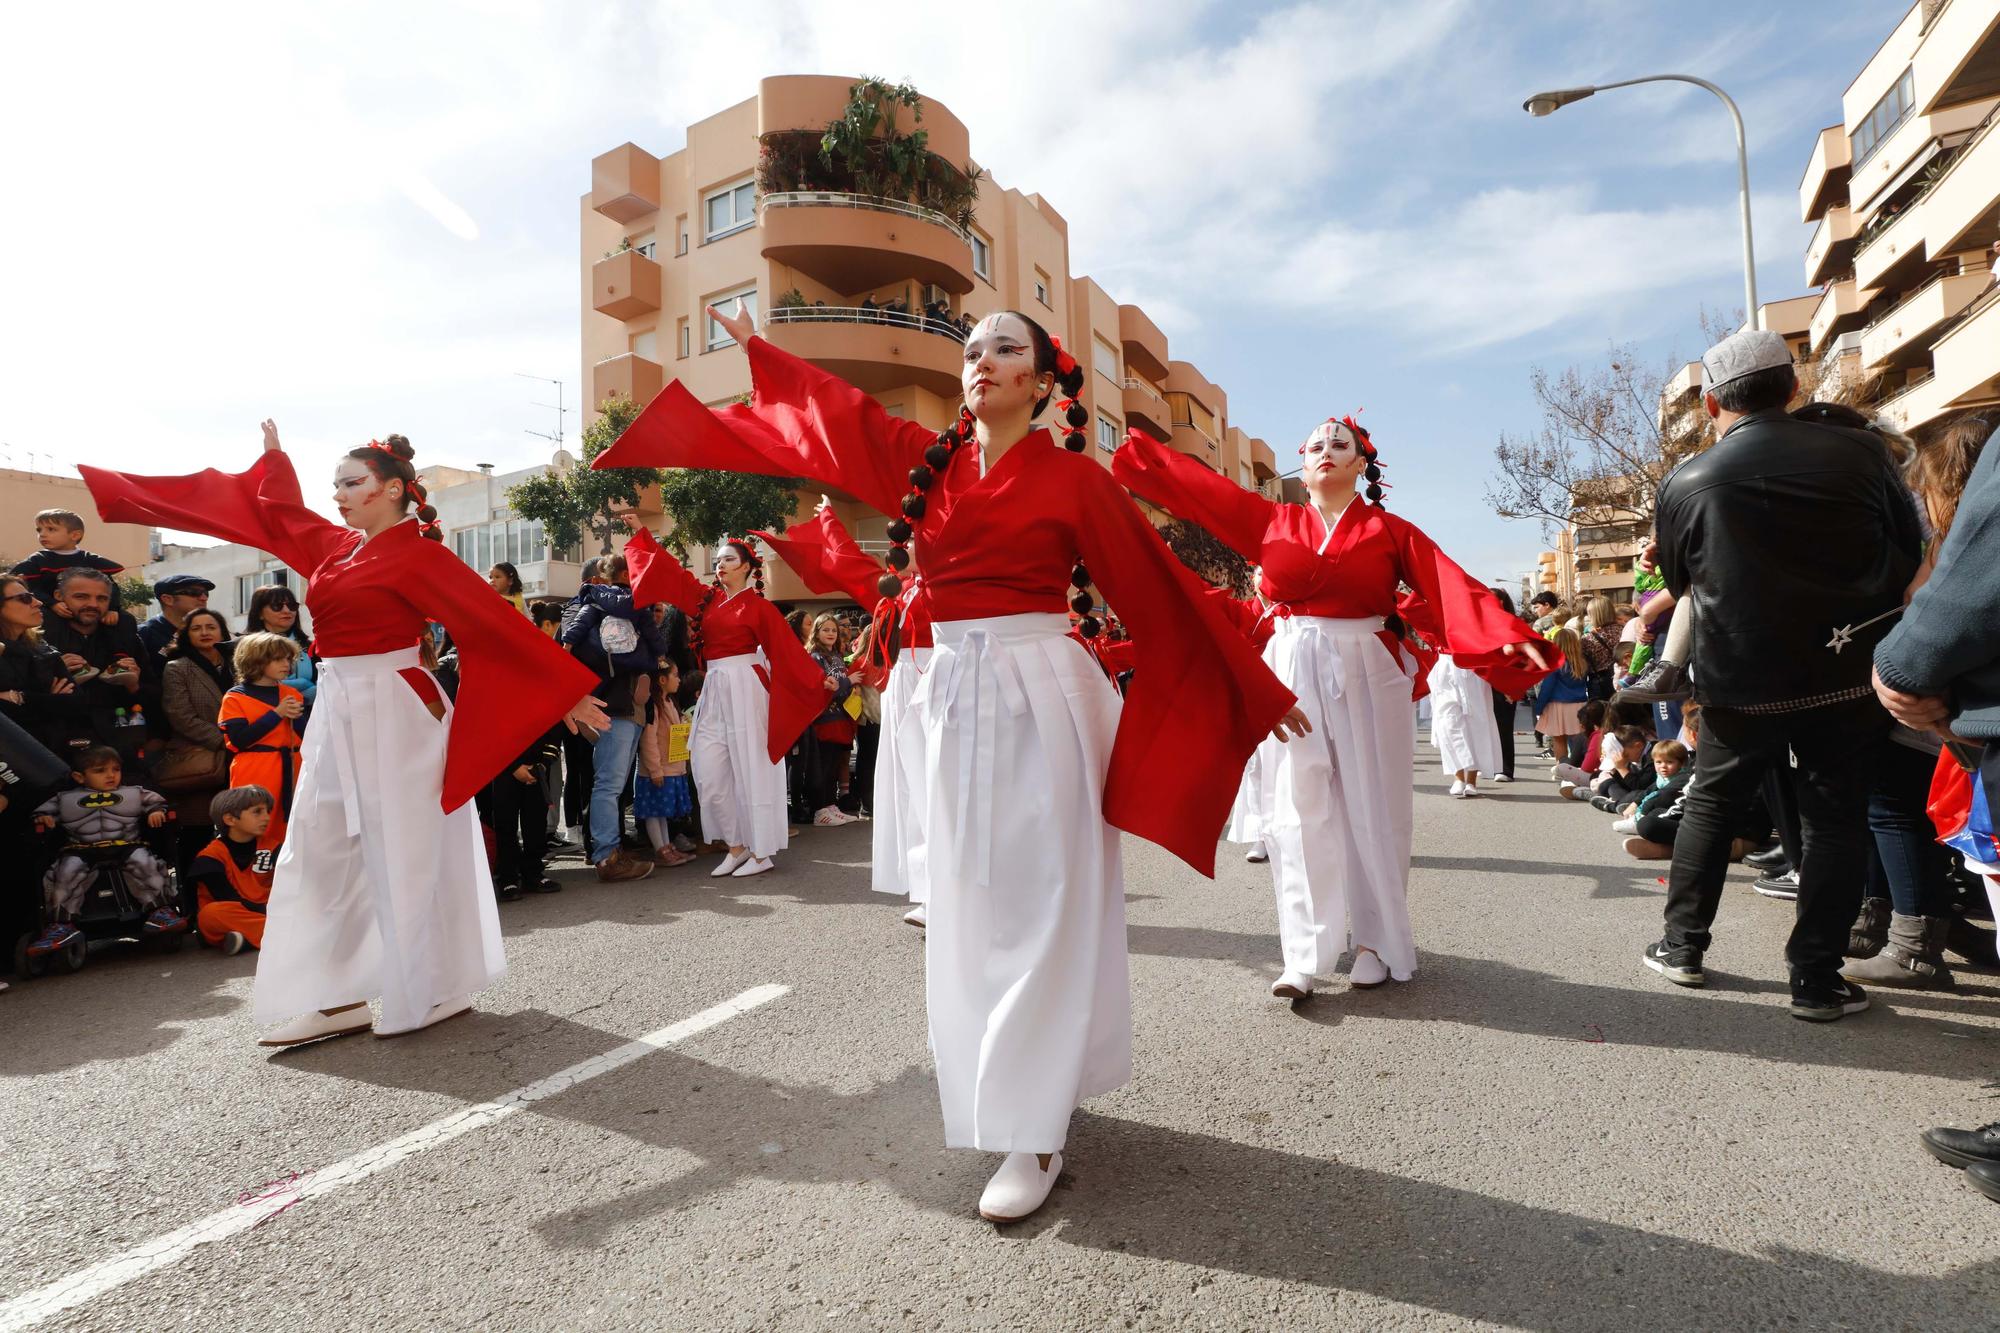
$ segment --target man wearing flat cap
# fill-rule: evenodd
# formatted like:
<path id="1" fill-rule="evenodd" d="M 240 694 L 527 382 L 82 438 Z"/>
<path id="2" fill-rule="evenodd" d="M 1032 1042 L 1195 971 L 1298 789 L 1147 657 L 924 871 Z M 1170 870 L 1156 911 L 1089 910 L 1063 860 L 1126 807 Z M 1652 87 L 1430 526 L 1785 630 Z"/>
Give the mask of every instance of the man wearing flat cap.
<path id="1" fill-rule="evenodd" d="M 1867 1007 L 1866 994 L 1839 975 L 1848 934 L 1860 904 L 1868 859 L 1867 803 L 1873 754 L 1890 725 L 1870 686 L 1872 648 L 1890 628 L 1919 562 L 1921 535 L 1915 510 L 1879 437 L 1870 432 L 1795 420 L 1785 410 L 1798 386 L 1788 348 L 1776 332 L 1748 329 L 1719 342 L 1703 357 L 1705 409 L 1714 422 L 1718 443 L 1679 468 L 1661 488 L 1654 519 L 1659 568 L 1677 601 L 1694 601 L 1693 691 L 1703 705 L 1695 768 L 1674 850 L 1662 940 L 1645 950 L 1644 963 L 1679 985 L 1703 985 L 1703 962 L 1742 812 L 1754 802 L 1767 772 L 1776 769 L 1796 791 L 1804 835 L 1795 924 L 1786 948 L 1794 1017 L 1830 1021 Z"/>
<path id="2" fill-rule="evenodd" d="M 206 606 L 207 599 L 215 584 L 196 575 L 180 574 L 161 579 L 153 587 L 162 612 L 137 625 L 137 634 L 147 653 L 147 661 L 157 674 L 159 657 L 168 648 L 188 614 Z"/>

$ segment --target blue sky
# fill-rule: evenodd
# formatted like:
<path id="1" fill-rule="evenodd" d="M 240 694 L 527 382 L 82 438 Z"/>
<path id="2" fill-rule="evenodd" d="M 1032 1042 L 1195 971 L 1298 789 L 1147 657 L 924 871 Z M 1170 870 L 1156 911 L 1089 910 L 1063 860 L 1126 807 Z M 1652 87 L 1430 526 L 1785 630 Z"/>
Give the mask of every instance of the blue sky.
<path id="1" fill-rule="evenodd" d="M 546 391 L 512 372 L 563 377 L 578 397 L 576 208 L 592 155 L 626 139 L 671 152 L 685 124 L 748 96 L 768 73 L 867 73 L 911 80 L 967 121 L 976 155 L 1005 185 L 1045 194 L 1070 222 L 1074 266 L 1158 317 L 1175 348 L 1228 390 L 1235 422 L 1288 456 L 1318 419 L 1363 407 L 1397 486 L 1390 498 L 1482 578 L 1520 573 L 1542 543 L 1534 525 L 1499 521 L 1482 501 L 1497 433 L 1534 427 L 1528 370 L 1601 358 L 1617 342 L 1662 365 L 1699 353 L 1701 314 L 1742 305 L 1732 140 L 1722 108 L 1698 89 L 1611 91 L 1538 121 L 1518 109 L 1531 90 L 1664 72 L 1697 73 L 1731 89 L 1747 116 L 1763 299 L 1804 292 L 1796 188 L 1814 135 L 1903 10 L 1854 0 L 1768 5 L 1401 0 L 1390 4 L 1257 4 L 1188 0 L 967 7 L 793 3 L 555 5 L 534 0 L 449 4 L 40 7 L 0 58 L 1 167 L 14 199 L 0 214 L 0 464 L 89 461 L 155 472 L 248 462 L 262 416 L 275 415 L 309 479 L 352 441 L 401 429 L 427 461 L 521 466 L 545 456 Z M 89 78 L 52 53 L 88 49 Z"/>

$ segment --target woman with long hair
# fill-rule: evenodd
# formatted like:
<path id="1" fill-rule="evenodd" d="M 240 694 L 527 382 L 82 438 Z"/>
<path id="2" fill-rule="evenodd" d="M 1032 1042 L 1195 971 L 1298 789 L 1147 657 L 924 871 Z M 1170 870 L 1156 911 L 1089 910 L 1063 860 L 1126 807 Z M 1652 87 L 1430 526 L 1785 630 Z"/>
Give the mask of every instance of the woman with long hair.
<path id="1" fill-rule="evenodd" d="M 1084 449 L 1081 366 L 1026 315 L 998 312 L 976 324 L 962 352 L 963 411 L 943 433 L 889 414 L 868 394 L 754 337 L 749 319 L 709 312 L 748 353 L 754 388 L 751 404 L 709 411 L 678 381 L 665 389 L 595 466 L 679 464 L 811 479 L 842 490 L 892 519 L 883 597 L 897 596 L 916 543 L 935 648 L 911 704 L 924 729 L 928 909 L 926 1003 L 948 1145 L 1008 1154 L 979 1200 L 983 1217 L 1012 1221 L 1040 1207 L 1057 1178 L 1070 1119 L 1079 1101 L 1120 1087 L 1131 1075 L 1131 1026 L 1118 829 L 1148 837 L 1208 875 L 1237 776 L 1256 741 L 1274 726 L 1302 724 L 1289 694 L 1206 601 L 1138 509 Z M 1124 703 L 1069 628 L 1073 609 L 1085 638 L 1098 632 L 1093 584 L 1133 627 L 1141 656 Z M 1065 448 L 1034 425 L 1060 389 Z M 1199 715 L 1208 725 L 1195 737 L 1172 721 Z"/>
<path id="2" fill-rule="evenodd" d="M 1257 759 L 1262 791 L 1256 803 L 1277 896 L 1283 970 L 1270 991 L 1288 1001 L 1307 997 L 1353 941 L 1352 985 L 1368 987 L 1413 976 L 1417 959 L 1406 899 L 1414 815 L 1409 763 L 1414 745 L 1413 672 L 1389 620 L 1396 613 L 1398 584 L 1408 584 L 1441 631 L 1435 646 L 1469 669 L 1532 679 L 1540 673 L 1540 643 L 1414 525 L 1384 509 L 1379 454 L 1368 432 L 1347 417 L 1319 425 L 1299 449 L 1309 504 L 1280 503 L 1239 486 L 1137 431 L 1113 457 L 1112 475 L 1137 494 L 1204 528 L 1261 569 L 1260 586 L 1275 626 L 1263 660 L 1297 696 L 1314 733 L 1303 745 L 1263 744 Z"/>
<path id="3" fill-rule="evenodd" d="M 774 869 L 773 855 L 789 845 L 784 757 L 834 691 L 833 683 L 806 653 L 780 613 L 763 595 L 763 564 L 751 542 L 729 538 L 717 544 L 712 583 L 704 584 L 663 550 L 633 514 L 626 515 L 634 532 L 626 547 L 635 608 L 667 601 L 688 616 L 690 646 L 705 677 L 689 739 L 689 755 L 704 837 L 725 842 L 728 851 L 711 876 L 751 877 Z"/>
<path id="4" fill-rule="evenodd" d="M 292 673 L 281 683 L 298 691 L 309 709 L 316 695 L 316 676 L 311 637 L 305 627 L 299 598 L 290 587 L 275 584 L 261 586 L 253 591 L 244 626 L 244 633 L 264 632 L 276 634 L 291 640 L 299 647 Z"/>
<path id="5" fill-rule="evenodd" d="M 833 688 L 820 715 L 812 722 L 809 804 L 815 826 L 827 827 L 857 822 L 858 817 L 846 814 L 838 805 L 838 795 L 855 735 L 855 722 L 845 709 L 855 685 L 845 661 L 842 628 L 836 615 L 824 611 L 811 619 L 803 647 Z"/>
<path id="6" fill-rule="evenodd" d="M 1562 656 L 1563 666 L 1548 675 L 1537 691 L 1537 730 L 1545 737 L 1552 757 L 1558 765 L 1569 762 L 1568 742 L 1571 737 L 1582 733 L 1581 717 L 1584 704 L 1590 701 L 1581 641 L 1574 630 L 1558 625 L 1548 633 L 1548 640 Z M 1587 767 L 1595 765 L 1596 756 L 1587 755 L 1580 762 Z"/>
<path id="7" fill-rule="evenodd" d="M 245 472 L 148 477 L 82 467 L 103 518 L 197 532 L 264 550 L 306 576 L 323 667 L 313 725 L 308 729 L 288 835 L 275 869 L 252 1012 L 259 1023 L 282 1023 L 259 1044 L 286 1046 L 370 1029 L 369 1000 L 380 998 L 379 1036 L 408 1033 L 469 1010 L 472 993 L 496 981 L 506 968 L 495 902 L 472 796 L 557 720 L 603 728 L 608 720 L 589 694 L 597 679 L 502 603 L 443 545 L 407 440 L 397 434 L 346 452 L 334 473 L 333 501 L 344 522 L 335 525 L 307 508 L 273 422 L 265 421 L 263 455 Z M 462 651 L 463 679 L 455 705 L 420 662 L 418 643 L 431 619 L 445 624 Z"/>

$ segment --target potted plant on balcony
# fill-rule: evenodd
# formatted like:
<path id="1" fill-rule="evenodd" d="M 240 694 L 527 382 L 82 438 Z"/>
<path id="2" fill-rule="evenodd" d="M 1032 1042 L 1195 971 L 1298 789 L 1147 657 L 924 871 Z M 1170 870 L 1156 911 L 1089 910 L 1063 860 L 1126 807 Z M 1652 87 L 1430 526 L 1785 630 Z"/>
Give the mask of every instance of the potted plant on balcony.
<path id="1" fill-rule="evenodd" d="M 969 164 L 961 169 L 929 149 L 928 131 L 918 127 L 904 134 L 897 125 L 903 111 L 910 111 L 913 124 L 922 124 L 922 98 L 913 86 L 869 78 L 850 86 L 847 106 L 823 131 L 787 130 L 769 132 L 760 138 L 758 189 L 764 194 L 822 191 L 852 194 L 916 205 L 945 215 L 962 228 L 971 226 L 983 172 Z"/>

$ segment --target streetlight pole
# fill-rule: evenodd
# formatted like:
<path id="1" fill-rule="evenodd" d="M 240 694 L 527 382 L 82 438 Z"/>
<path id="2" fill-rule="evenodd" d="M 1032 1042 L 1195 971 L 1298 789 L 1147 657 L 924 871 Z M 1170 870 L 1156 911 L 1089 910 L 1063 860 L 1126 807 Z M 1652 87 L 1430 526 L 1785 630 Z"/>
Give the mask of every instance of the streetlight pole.
<path id="1" fill-rule="evenodd" d="M 1680 74 L 1665 74 L 1637 78 L 1597 85 L 1537 93 L 1523 102 L 1523 109 L 1533 117 L 1545 117 L 1566 104 L 1581 100 L 1601 91 L 1646 83 L 1667 81 L 1687 83 L 1706 89 L 1722 101 L 1733 120 L 1739 171 L 1739 193 L 1744 275 L 1748 326 L 1753 329 L 1763 327 L 1756 287 L 1749 178 L 1744 124 L 1736 103 L 1722 88 L 1704 79 Z"/>

